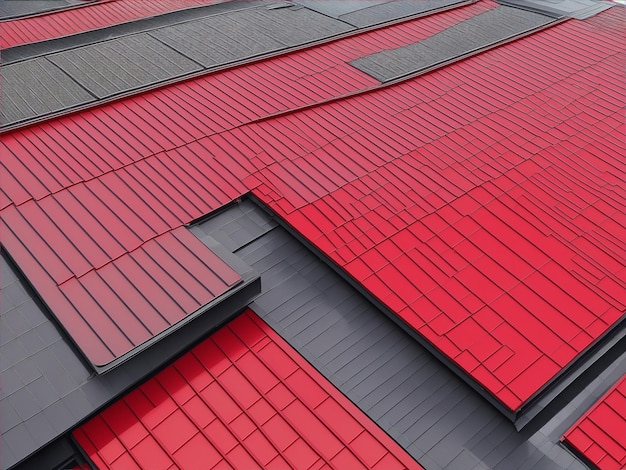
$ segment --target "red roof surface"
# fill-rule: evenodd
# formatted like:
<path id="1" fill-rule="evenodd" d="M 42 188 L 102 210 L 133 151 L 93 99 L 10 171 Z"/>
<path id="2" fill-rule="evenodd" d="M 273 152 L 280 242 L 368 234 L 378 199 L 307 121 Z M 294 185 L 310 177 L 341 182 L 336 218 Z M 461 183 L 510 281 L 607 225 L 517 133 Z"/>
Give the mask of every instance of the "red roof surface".
<path id="1" fill-rule="evenodd" d="M 116 213 L 116 192 L 139 214 L 109 228 L 111 256 L 135 249 L 152 232 L 165 233 L 236 198 L 249 189 L 511 410 L 515 411 L 622 316 L 626 306 L 624 253 L 626 197 L 622 182 L 626 176 L 623 109 L 624 95 L 623 49 L 614 39 L 624 32 L 624 10 L 616 7 L 586 21 L 573 20 L 396 86 L 250 123 L 255 119 L 375 85 L 375 81 L 344 61 L 428 35 L 494 4 L 481 3 L 178 84 L 4 135 L 0 205 L 5 222 L 16 234 L 4 244 L 20 265 L 35 266 L 26 273 L 43 297 L 55 295 L 45 290 L 49 277 L 77 275 L 68 254 L 54 246 L 44 268 L 34 262 L 41 236 L 51 224 L 47 218 L 20 215 L 73 197 L 74 192 L 86 193 L 73 217 L 82 230 L 60 232 L 79 248 L 101 229 L 90 221 Z M 155 229 L 141 219 L 148 216 L 158 225 Z"/>
<path id="2" fill-rule="evenodd" d="M 47 304 L 87 358 L 96 366 L 104 367 L 176 324 L 241 281 L 241 277 L 186 229 L 182 227 L 153 236 L 145 241 L 131 240 L 135 245 L 126 247 L 120 245 L 120 239 L 113 239 L 109 231 L 111 226 L 124 224 L 123 212 L 112 213 L 107 219 L 93 217 L 89 224 L 96 226 L 98 230 L 92 228 L 89 235 L 71 237 L 81 232 L 81 228 L 72 217 L 72 211 L 88 193 L 84 192 L 75 199 L 55 200 L 49 197 L 37 204 L 33 201 L 18 208 L 11 206 L 2 213 L 2 242 L 11 254 L 20 260 L 20 266 L 29 279 L 35 280 Z M 39 221 L 41 232 L 32 229 L 30 221 Z M 62 261 L 57 253 L 63 253 Z M 54 209 L 46 208 L 49 203 Z"/>
<path id="3" fill-rule="evenodd" d="M 98 468 L 124 469 L 141 468 L 159 469 L 176 468 L 347 468 L 390 469 L 421 468 L 410 456 L 251 311 L 247 311 L 155 376 L 75 431 L 74 436 Z"/>
<path id="4" fill-rule="evenodd" d="M 602 470 L 618 470 L 626 468 L 626 374 L 573 426 L 568 430 L 563 439 L 589 461 Z"/>
<path id="5" fill-rule="evenodd" d="M 220 3 L 225 0 L 153 0 L 147 1 L 139 0 L 106 0 L 97 2 L 89 3 L 66 9 L 23 18 L 13 19 L 0 22 L 0 49 L 52 39 L 97 29 L 178 10 L 211 4 Z"/>

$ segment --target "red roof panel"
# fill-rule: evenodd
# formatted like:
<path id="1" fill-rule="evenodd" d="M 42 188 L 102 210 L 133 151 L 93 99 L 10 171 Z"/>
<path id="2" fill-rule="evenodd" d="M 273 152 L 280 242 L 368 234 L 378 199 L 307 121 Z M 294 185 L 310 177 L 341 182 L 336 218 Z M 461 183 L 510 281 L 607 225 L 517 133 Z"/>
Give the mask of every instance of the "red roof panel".
<path id="1" fill-rule="evenodd" d="M 39 206 L 32 202 L 17 209 L 13 206 L 3 212 L 3 246 L 20 261 L 21 268 L 81 350 L 95 366 L 104 367 L 116 359 L 130 353 L 149 339 L 163 332 L 241 281 L 238 275 L 184 227 L 179 227 L 148 240 L 126 252 L 120 249 L 112 260 L 105 257 L 90 265 L 86 259 L 97 259 L 88 254 L 107 244 L 102 241 L 79 252 L 75 243 L 87 240 L 76 228 L 63 233 L 52 225 L 45 213 L 32 215 L 26 209 Z M 18 231 L 32 221 L 36 229 Z"/>
<path id="2" fill-rule="evenodd" d="M 336 468 L 421 468 L 407 453 L 336 389 L 280 337 L 251 311 L 247 311 L 161 372 L 74 432 L 75 438 L 99 468 L 194 468 L 201 460 L 203 468 L 308 468 L 327 465 Z"/>
<path id="3" fill-rule="evenodd" d="M 565 433 L 563 440 L 590 462 L 602 470 L 618 470 L 626 467 L 626 374 Z"/>
<path id="4" fill-rule="evenodd" d="M 625 289 L 624 281 L 616 275 L 624 269 L 623 252 L 613 240 L 626 236 L 626 224 L 616 215 L 624 212 L 626 197 L 622 187 L 601 176 L 605 173 L 625 176 L 623 140 L 614 147 L 586 155 L 589 142 L 613 141 L 614 129 L 596 125 L 598 119 L 616 119 L 622 112 L 609 105 L 608 109 L 596 101 L 597 119 L 584 111 L 590 94 L 596 87 L 616 91 L 611 85 L 624 79 L 622 71 L 609 65 L 618 51 L 609 46 L 603 59 L 582 54 L 569 76 L 545 74 L 535 81 L 526 68 L 516 72 L 527 86 L 507 86 L 516 54 L 523 53 L 529 63 L 540 58 L 548 70 L 561 59 L 541 53 L 543 41 L 552 41 L 556 30 L 564 31 L 560 39 L 574 41 L 573 33 L 582 35 L 602 19 L 598 17 L 584 22 L 571 22 L 394 88 L 395 92 L 404 91 L 407 97 L 424 95 L 432 77 L 439 85 L 449 83 L 453 74 L 467 70 L 466 83 L 458 87 L 473 101 L 491 104 L 486 119 L 467 124 L 451 109 L 441 115 L 434 105 L 410 107 L 399 124 L 432 142 L 403 157 L 400 146 L 388 147 L 389 139 L 374 132 L 366 117 L 376 116 L 377 123 L 388 123 L 389 107 L 358 97 L 349 102 L 355 110 L 346 118 L 365 130 L 357 138 L 389 162 L 357 181 L 347 174 L 342 187 L 312 202 L 288 196 L 293 192 L 302 193 L 290 181 L 304 181 L 287 164 L 280 165 L 288 171 L 279 179 L 271 179 L 274 193 L 285 197 L 299 209 L 289 214 L 272 194 L 259 196 L 320 247 L 382 301 L 472 374 L 482 362 L 498 382 L 486 378 L 483 368 L 479 380 L 511 410 L 515 411 L 549 380 L 623 316 L 626 305 L 612 294 Z M 563 118 L 576 132 L 576 139 L 549 144 L 550 133 L 561 121 L 541 110 L 542 95 L 558 85 L 558 92 L 574 113 Z M 512 355 L 493 364 L 469 317 L 490 306 L 502 322 L 485 324 L 482 329 L 494 343 L 493 352 L 506 345 Z M 397 231 L 392 244 L 371 241 L 363 228 L 382 218 L 392 221 Z M 503 77 L 497 87 L 516 96 L 502 100 L 508 107 L 485 96 L 492 91 L 479 70 L 488 70 Z M 469 140 L 452 155 L 440 135 L 462 134 Z M 357 255 L 366 260 L 372 250 L 392 263 L 371 266 L 354 260 Z M 346 150 L 341 160 L 368 162 L 367 151 Z M 492 122 L 511 121 L 512 112 L 520 126 L 491 133 Z M 459 290 L 459 283 L 480 300 L 470 306 L 451 289 Z M 453 226 L 463 238 L 449 245 L 440 237 Z M 327 160 L 316 167 L 320 173 L 330 173 L 340 166 Z M 418 223 L 429 230 L 419 241 L 409 233 Z M 580 75 L 590 70 L 603 78 L 581 83 Z M 624 13 L 618 9 L 604 14 L 610 24 Z M 345 111 L 344 103 L 328 105 L 329 113 Z M 429 299 L 433 312 L 416 303 L 423 296 Z M 341 211 L 360 206 L 360 214 Z M 592 264 L 585 272 L 575 265 Z M 499 157 L 503 148 L 513 153 Z M 392 94 L 386 89 L 380 95 Z"/>

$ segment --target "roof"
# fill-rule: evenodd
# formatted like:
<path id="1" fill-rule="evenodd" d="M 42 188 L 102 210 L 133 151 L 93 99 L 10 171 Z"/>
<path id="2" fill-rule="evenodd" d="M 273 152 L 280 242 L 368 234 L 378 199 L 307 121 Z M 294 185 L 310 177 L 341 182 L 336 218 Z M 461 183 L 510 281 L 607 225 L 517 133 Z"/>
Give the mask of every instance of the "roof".
<path id="1" fill-rule="evenodd" d="M 79 274 L 56 243 L 51 243 L 53 255 L 34 263 L 31 256 L 43 247 L 39 234 L 69 240 L 77 248 L 96 238 L 103 227 L 90 221 L 113 212 L 112 188 L 124 192 L 128 208 L 151 204 L 157 209 L 157 232 L 169 232 L 250 190 L 420 334 L 510 410 L 516 411 L 623 317 L 625 300 L 619 242 L 625 229 L 617 214 L 624 213 L 622 142 L 614 132 L 621 127 L 623 70 L 616 65 L 622 50 L 611 39 L 623 24 L 623 9 L 614 8 L 586 21 L 570 21 L 404 83 L 249 124 L 245 122 L 272 112 L 262 94 L 210 95 L 193 92 L 227 80 L 240 91 L 250 82 L 245 73 L 260 66 L 253 64 L 105 105 L 95 110 L 9 133 L 5 138 L 3 222 L 9 230 L 4 244 L 48 303 L 51 290 L 39 286 Z M 376 35 L 378 47 L 399 31 L 423 27 L 420 19 L 261 64 L 261 68 L 283 67 L 285 59 L 296 67 L 322 65 L 318 55 L 321 50 L 365 43 Z M 113 257 L 142 245 L 151 231 L 141 232 L 148 210 L 106 228 Z M 79 193 L 82 207 L 73 214 L 82 230 L 50 229 L 47 217 L 28 218 L 29 224 L 18 223 L 25 211 L 45 211 L 74 200 Z M 362 74 L 346 64 L 340 69 L 324 67 L 306 87 L 329 97 L 336 95 L 336 76 L 346 82 Z M 189 101 L 189 93 L 195 94 L 193 108 L 168 115 L 172 102 Z M 275 103 L 276 78 L 267 77 L 264 87 Z M 563 59 L 573 47 L 581 52 L 564 68 Z M 159 188 L 157 172 L 177 189 Z M 303 84 L 292 80 L 293 92 L 304 95 Z M 515 66 L 520 55 L 526 57 L 524 69 Z M 206 154 L 213 161 L 211 168 L 200 162 Z M 603 48 L 589 48 L 591 41 L 602 41 Z M 77 158 L 79 165 L 69 169 L 66 163 Z M 204 115 L 202 124 L 190 113 Z M 291 100 L 289 86 L 282 95 Z M 328 116 L 344 116 L 339 123 Z"/>
<path id="2" fill-rule="evenodd" d="M 446 1 L 425 2 L 368 2 L 319 7 L 284 3 L 206 10 L 189 17 L 166 15 L 132 30 L 134 22 L 80 35 L 75 44 L 67 36 L 19 53 L 19 61 L 3 66 L 3 92 L 20 116 L 2 136 L 0 206 L 3 258 L 6 252 L 51 312 L 47 320 L 75 358 L 88 357 L 87 369 L 101 374 L 78 382 L 74 391 L 98 397 L 73 417 L 81 420 L 241 310 L 233 297 L 250 302 L 250 287 L 256 277 L 228 247 L 236 239 L 257 246 L 246 225 L 224 246 L 195 223 L 235 206 L 248 195 L 350 283 L 350 291 L 326 285 L 329 292 L 353 296 L 354 288 L 376 307 L 371 315 L 358 315 L 340 302 L 336 315 L 353 320 L 346 326 L 319 309 L 316 294 L 299 311 L 292 308 L 313 291 L 293 274 L 303 268 L 286 259 L 269 266 L 261 264 L 265 310 L 254 307 L 267 322 L 421 462 L 438 462 L 435 467 L 506 466 L 529 447 L 545 466 L 577 467 L 570 453 L 554 450 L 558 438 L 577 417 L 565 397 L 577 394 L 585 404 L 592 393 L 585 386 L 598 371 L 613 382 L 626 332 L 624 264 L 625 214 L 623 116 L 623 52 L 613 39 L 624 33 L 624 10 L 618 6 L 581 21 L 553 17 L 563 5 L 544 11 L 539 0 L 528 11 L 483 0 L 469 5 Z M 432 365 L 441 384 L 392 382 L 376 389 L 387 372 L 410 369 L 395 353 L 384 367 L 363 352 L 366 342 L 350 343 L 354 331 L 366 331 L 383 312 L 409 334 L 400 344 L 427 365 L 423 351 L 429 350 L 451 370 Z M 50 402 L 34 412 L 25 399 L 42 389 L 20 382 L 24 348 L 33 346 L 35 325 L 11 332 L 7 366 L 15 380 L 10 404 L 19 415 L 11 438 L 17 459 L 35 448 L 27 438 L 36 416 L 46 416 Z M 494 418 L 454 376 L 466 381 L 520 427 L 533 418 L 534 429 L 523 436 Z M 206 57 L 201 49 L 184 56 L 188 32 L 201 44 L 210 33 L 224 35 L 222 58 Z M 18 69 L 49 71 L 50 83 L 34 73 L 39 91 L 30 96 L 16 79 Z M 354 358 L 337 373 L 327 370 L 330 349 L 348 346 Z M 115 55 L 139 45 L 149 56 L 141 73 Z M 376 330 L 369 343 L 387 347 L 401 330 Z M 104 75 L 96 80 L 80 63 L 87 50 Z M 424 400 L 409 408 L 411 401 L 441 388 L 442 401 Z M 482 419 L 487 422 L 470 444 L 467 426 Z M 494 438 L 510 431 L 503 449 L 493 451 Z M 6 312 L 15 326 L 23 311 L 17 305 Z M 57 361 L 64 349 L 45 345 Z M 260 253 L 281 248 L 265 240 Z M 153 59 L 160 54 L 172 59 L 166 66 Z M 45 400 L 70 400 L 56 391 Z M 550 444 L 537 449 L 542 435 L 549 436 Z M 42 442 L 54 433 L 35 431 Z M 365 379 L 357 369 L 377 370 Z M 552 412 L 560 417 L 541 429 Z M 273 291 L 274 282 L 293 289 Z M 467 452 L 452 454 L 461 441 Z M 65 432 L 79 421 L 65 423 Z"/>
<path id="3" fill-rule="evenodd" d="M 81 236 L 80 219 L 72 230 L 81 245 L 75 245 L 60 232 L 58 226 L 41 212 L 41 206 L 33 203 L 22 207 L 26 212 L 18 213 L 13 206 L 3 212 L 3 242 L 20 261 L 20 265 L 34 284 L 45 292 L 43 298 L 58 320 L 91 363 L 98 368 L 105 368 L 185 319 L 241 282 L 240 276 L 210 250 L 202 245 L 183 227 L 167 231 L 141 241 L 123 225 L 127 239 L 112 239 L 109 231 L 114 224 L 121 225 L 129 219 L 122 219 L 109 208 L 109 217 L 103 224 L 103 213 L 85 223 L 95 225 L 90 234 Z M 69 230 L 72 218 L 67 211 L 73 203 L 77 207 L 90 196 L 83 191 L 80 196 L 71 195 L 61 202 L 49 198 L 45 201 L 54 204 L 59 215 L 65 218 L 65 230 Z M 32 240 L 35 244 L 22 243 L 19 226 L 29 225 L 29 220 L 38 220 L 46 225 L 44 238 Z M 63 252 L 63 264 L 56 259 L 55 252 Z M 34 259 L 32 253 L 37 253 L 38 261 Z"/>
<path id="4" fill-rule="evenodd" d="M 563 440 L 589 462 L 600 469 L 607 470 L 624 468 L 626 464 L 626 377 L 625 374 L 614 386 L 565 433 Z"/>
<path id="5" fill-rule="evenodd" d="M 401 469 L 421 468 L 407 453 L 326 380 L 292 348 L 252 312 L 248 310 L 165 369 L 75 431 L 74 436 L 97 466 L 104 468 L 193 468 L 201 461 L 204 468 L 308 468 L 317 467 Z"/>
<path id="6" fill-rule="evenodd" d="M 247 199 L 192 227 L 192 231 L 208 245 L 219 243 L 257 271 L 263 281 L 263 293 L 249 305 L 262 319 L 343 394 L 426 468 L 465 469 L 469 468 L 514 470 L 519 468 L 580 470 L 586 467 L 560 443 L 561 436 L 622 374 L 619 356 L 610 371 L 593 372 L 595 381 L 562 399 L 559 414 L 553 417 L 539 414 L 520 434 L 513 423 L 385 315 L 344 279 L 284 229 L 260 207 Z M 54 325 L 43 323 L 32 312 L 32 301 L 23 302 L 23 294 L 16 296 L 11 273 L 3 271 L 3 309 L 0 320 L 4 332 L 19 331 L 16 313 L 42 326 L 19 336 L 22 347 L 33 345 L 26 335 L 39 335 L 50 343 L 37 354 L 21 358 L 17 365 L 5 370 L 6 359 L 15 356 L 15 339 L 9 347 L 3 345 L 0 367 L 3 371 L 3 390 L 11 394 L 0 401 L 3 469 L 17 457 L 27 455 L 46 438 L 55 438 L 93 414 L 146 374 L 156 361 L 145 356 L 157 353 L 172 337 L 161 340 L 158 348 L 151 348 L 105 374 L 94 376 L 87 365 L 78 367 L 70 345 L 58 337 L 46 333 Z M 70 439 L 58 439 L 15 468 L 21 470 L 37 470 L 77 450 L 60 445 Z M 23 422 L 20 417 L 25 410 L 32 409 L 32 400 L 26 401 L 27 392 L 40 399 L 47 397 L 44 409 Z M 211 336 L 201 332 L 194 338 L 176 338 L 175 345 L 188 345 Z M 48 383 L 60 394 L 51 398 L 42 385 Z M 33 365 L 40 368 L 36 380 L 31 382 Z M 3 310 L 17 302 L 21 308 Z M 11 337 L 4 333 L 1 340 L 6 341 Z"/>

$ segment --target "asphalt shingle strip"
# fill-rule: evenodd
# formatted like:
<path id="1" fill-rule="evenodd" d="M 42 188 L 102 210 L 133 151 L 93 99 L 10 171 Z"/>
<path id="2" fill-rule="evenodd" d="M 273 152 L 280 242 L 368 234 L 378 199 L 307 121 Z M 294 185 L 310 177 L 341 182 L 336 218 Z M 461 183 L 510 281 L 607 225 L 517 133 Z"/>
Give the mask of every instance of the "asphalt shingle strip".
<path id="1" fill-rule="evenodd" d="M 69 76 L 44 57 L 1 67 L 2 89 L 2 106 L 0 106 L 0 124 L 5 125 L 42 116 L 95 101 L 95 97 L 83 88 Z"/>
<path id="2" fill-rule="evenodd" d="M 369 27 L 386 22 L 426 13 L 465 2 L 461 0 L 400 0 L 381 3 L 377 2 L 364 8 L 360 8 L 340 15 L 339 19 L 360 28 Z"/>
<path id="3" fill-rule="evenodd" d="M 461 22 L 417 43 L 394 49 L 383 51 L 352 61 L 351 65 L 379 80 L 385 82 L 411 75 L 449 61 L 461 58 L 475 51 L 496 45 L 500 42 L 548 25 L 556 20 L 552 17 L 505 6 L 500 6 Z"/>
<path id="4" fill-rule="evenodd" d="M 183 75 L 201 70 L 200 65 L 168 47 L 147 34 L 139 34 L 50 55 L 46 57 L 60 69 L 99 99 L 104 98 L 137 88 L 148 86 Z"/>

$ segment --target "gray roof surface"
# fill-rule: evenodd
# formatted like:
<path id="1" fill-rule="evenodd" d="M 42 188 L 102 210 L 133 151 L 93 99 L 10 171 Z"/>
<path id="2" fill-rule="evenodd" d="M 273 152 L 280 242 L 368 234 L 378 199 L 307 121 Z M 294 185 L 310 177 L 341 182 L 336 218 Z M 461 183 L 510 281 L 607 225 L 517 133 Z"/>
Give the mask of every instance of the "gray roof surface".
<path id="1" fill-rule="evenodd" d="M 157 83 L 200 70 L 201 68 L 197 63 L 147 34 L 139 34 L 87 46 L 47 56 L 47 59 L 75 81 L 79 87 L 83 88 L 99 99 Z"/>
<path id="2" fill-rule="evenodd" d="M 1 67 L 2 89 L 0 112 L 0 123 L 5 124 L 30 119 L 88 103 L 94 101 L 94 97 L 43 56 L 29 61 L 21 62 Z"/>
<path id="3" fill-rule="evenodd" d="M 221 255 L 247 280 L 246 287 L 185 327 L 158 342 L 158 346 L 151 348 L 104 375 L 96 375 L 81 357 L 68 338 L 60 329 L 4 251 L 0 251 L 0 372 L 2 380 L 0 390 L 0 432 L 1 436 L 0 465 L 2 469 L 11 467 L 57 437 L 71 430 L 74 426 L 174 357 L 198 339 L 222 324 L 247 305 L 260 289 L 258 278 L 249 267 L 222 249 Z M 29 468 L 41 468 L 39 461 Z"/>
<path id="4" fill-rule="evenodd" d="M 351 24 L 360 28 L 371 26 L 394 20 L 422 14 L 437 9 L 466 2 L 463 0 L 398 0 L 396 1 L 391 1 L 359 9 L 351 12 L 347 12 L 339 16 L 341 20 Z"/>
<path id="5" fill-rule="evenodd" d="M 518 7 L 542 13 L 552 14 L 553 15 L 574 18 L 582 20 L 593 16 L 613 6 L 612 2 L 597 0 L 500 0 L 499 3 Z"/>
<path id="6" fill-rule="evenodd" d="M 203 232 L 231 249 L 261 274 L 263 293 L 250 306 L 258 314 L 336 386 L 405 448 L 427 469 L 577 469 L 586 467 L 558 442 L 562 434 L 626 369 L 626 352 L 582 391 L 571 388 L 569 393 L 555 400 L 562 409 L 555 415 L 549 408 L 519 433 L 514 425 L 475 391 L 440 362 L 291 235 L 248 201 L 200 224 L 194 231 L 197 235 Z"/>
<path id="7" fill-rule="evenodd" d="M 461 22 L 419 42 L 398 48 L 383 51 L 369 55 L 351 62 L 353 66 L 383 82 L 401 78 L 461 57 L 547 25 L 555 21 L 554 17 L 505 6 L 499 6 Z"/>
<path id="8" fill-rule="evenodd" d="M 359 28 L 363 28 L 418 15 L 434 10 L 462 3 L 468 3 L 467 0 L 423 0 L 419 1 L 413 0 L 347 0 L 338 2 L 313 0 L 299 0 L 299 3 L 311 9 L 340 20 Z"/>

